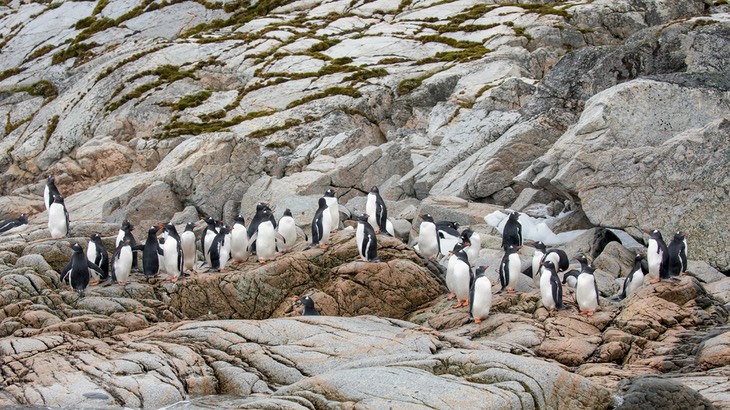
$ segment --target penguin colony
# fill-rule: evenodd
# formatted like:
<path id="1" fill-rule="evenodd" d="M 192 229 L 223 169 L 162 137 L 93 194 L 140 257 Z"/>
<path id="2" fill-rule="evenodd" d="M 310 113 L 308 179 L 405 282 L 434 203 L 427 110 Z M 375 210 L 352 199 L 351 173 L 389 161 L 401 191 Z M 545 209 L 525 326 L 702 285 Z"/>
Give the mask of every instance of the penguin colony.
<path id="1" fill-rule="evenodd" d="M 142 273 L 147 281 L 161 273 L 166 273 L 169 280 L 175 282 L 194 273 L 201 267 L 213 272 L 224 271 L 227 266 L 243 263 L 253 254 L 261 264 L 276 258 L 278 254 L 291 252 L 298 238 L 310 239 L 296 224 L 288 208 L 278 222 L 268 203 L 258 203 L 248 228 L 242 215 L 235 215 L 232 227 L 211 217 L 203 219 L 206 225 L 200 236 L 200 245 L 204 261 L 199 265 L 197 258 L 196 222 L 188 222 L 182 235 L 170 222 L 148 228 L 145 244 L 138 245 L 133 234 L 134 226 L 127 220 L 122 222 L 111 259 L 98 234 L 92 234 L 85 254 L 79 243 L 69 245 L 73 251 L 71 259 L 61 273 L 61 280 L 83 296 L 86 286 L 108 280 L 123 286 L 129 281 L 132 272 L 138 271 L 137 253 L 142 252 Z M 593 267 L 584 255 L 576 255 L 574 259 L 580 264 L 580 269 L 569 270 L 570 259 L 562 249 L 549 249 L 540 241 L 525 243 L 534 248 L 533 259 L 524 271 L 519 256 L 524 245 L 519 212 L 511 212 L 502 230 L 503 258 L 497 268 L 501 287 L 497 294 L 515 294 L 522 275 L 530 276 L 539 290 L 542 303 L 549 313 L 565 308 L 562 297 L 564 285 L 574 288 L 579 314 L 593 315 L 599 307 L 599 295 Z M 459 232 L 458 222 L 436 221 L 430 214 L 419 215 L 421 221 L 418 239 L 418 251 L 426 262 L 436 262 L 439 255 L 446 257 L 445 281 L 450 293 L 448 300 L 456 299 L 455 308 L 468 307 L 470 321 L 478 323 L 488 316 L 493 297 L 492 285 L 486 274 L 488 266 L 475 266 L 481 247 L 481 240 L 478 234 L 468 229 Z M 624 281 L 622 292 L 612 299 L 617 301 L 628 297 L 644 284 L 644 276 L 649 276 L 652 284 L 661 281 L 677 282 L 677 276 L 687 270 L 687 242 L 684 232 L 677 232 L 668 246 L 658 230 L 644 231 L 649 237 L 647 254 L 636 254 L 634 267 Z M 386 204 L 375 185 L 367 195 L 365 213 L 358 215 L 355 239 L 361 262 L 381 262 L 377 255 L 377 234 L 394 236 L 393 225 L 388 219 Z M 332 234 L 340 227 L 340 210 L 335 191 L 329 188 L 320 199 L 311 225 L 311 247 L 327 248 Z M 53 176 L 48 176 L 44 192 L 44 201 L 48 214 L 48 228 L 52 239 L 69 237 L 70 222 L 69 213 Z M 0 234 L 29 222 L 26 214 L 22 214 L 19 218 L 0 221 Z M 297 301 L 304 307 L 304 315 L 319 315 L 310 296 L 305 296 Z"/>

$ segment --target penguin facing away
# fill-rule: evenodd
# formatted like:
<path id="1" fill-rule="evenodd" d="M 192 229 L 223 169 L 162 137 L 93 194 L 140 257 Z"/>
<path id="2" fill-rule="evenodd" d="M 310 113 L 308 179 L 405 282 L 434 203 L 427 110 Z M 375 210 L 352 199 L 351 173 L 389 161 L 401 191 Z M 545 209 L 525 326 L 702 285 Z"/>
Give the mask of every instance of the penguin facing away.
<path id="1" fill-rule="evenodd" d="M 453 282 L 454 288 L 453 290 L 456 296 L 457 304 L 453 307 L 457 308 L 469 305 L 469 293 L 472 276 L 471 266 L 470 266 L 466 252 L 462 249 L 454 253 L 457 258 L 454 264 L 453 271 Z"/>
<path id="2" fill-rule="evenodd" d="M 592 316 L 599 306 L 599 295 L 597 285 L 594 274 L 595 269 L 592 265 L 588 265 L 585 270 L 584 269 L 578 277 L 575 295 L 579 310 L 579 314 L 585 314 L 589 316 Z"/>
<path id="3" fill-rule="evenodd" d="M 132 248 L 139 251 L 141 246 L 143 253 L 142 257 L 143 263 L 143 273 L 147 282 L 149 282 L 149 279 L 155 276 L 159 273 L 161 267 L 160 264 L 160 258 L 163 254 L 163 251 L 160 245 L 157 237 L 160 227 L 156 226 L 151 226 L 148 231 L 148 235 L 144 245 L 136 246 Z"/>
<path id="4" fill-rule="evenodd" d="M 668 246 L 668 276 L 673 277 L 678 276 L 685 272 L 687 268 L 687 243 L 685 233 L 678 230 Z"/>
<path id="5" fill-rule="evenodd" d="M 456 296 L 455 292 L 454 273 L 454 268 L 458 259 L 457 253 L 464 249 L 465 245 L 462 243 L 457 243 L 451 251 L 448 252 L 451 254 L 447 262 L 447 267 L 445 277 L 445 282 L 448 289 L 450 293 L 446 300 L 454 299 Z M 467 256 L 468 259 L 468 253 Z"/>
<path id="6" fill-rule="evenodd" d="M 219 232 L 216 235 L 208 251 L 210 255 L 211 266 L 211 271 L 224 271 L 229 259 L 230 251 L 230 240 L 226 240 L 231 228 L 226 225 L 222 225 Z"/>
<path id="7" fill-rule="evenodd" d="M 91 235 L 86 251 L 87 259 L 97 265 L 103 271 L 103 275 L 98 279 L 103 280 L 109 278 L 109 258 L 108 253 L 101 240 L 101 236 L 98 232 Z"/>
<path id="8" fill-rule="evenodd" d="M 663 280 L 670 280 L 668 267 L 669 263 L 669 254 L 668 249 L 663 239 L 661 232 L 655 229 L 649 232 L 649 236 L 647 254 L 647 259 L 649 270 L 649 276 L 652 276 L 651 285 Z"/>
<path id="9" fill-rule="evenodd" d="M 478 259 L 481 248 L 481 238 L 479 234 L 469 229 L 465 229 L 461 234 L 461 240 L 465 247 L 465 250 L 469 259 L 470 263 L 473 267 L 477 259 Z"/>
<path id="10" fill-rule="evenodd" d="M 245 225 L 245 218 L 239 213 L 234 219 L 234 223 L 231 232 L 231 264 L 234 265 L 247 261 L 249 255 L 248 248 L 249 243 L 247 229 Z"/>
<path id="11" fill-rule="evenodd" d="M 285 239 L 283 240 L 277 240 L 277 247 L 281 253 L 287 253 L 291 251 L 296 242 L 298 237 L 302 237 L 307 241 L 309 240 L 308 236 L 303 232 L 301 228 L 297 226 L 290 209 L 286 208 L 283 215 L 280 219 L 277 228 L 278 233 Z"/>
<path id="12" fill-rule="evenodd" d="M 118 283 L 122 286 L 125 286 L 128 282 L 132 267 L 132 248 L 129 241 L 122 241 L 117 247 L 113 255 L 111 263 L 111 271 L 112 283 Z"/>
<path id="13" fill-rule="evenodd" d="M 321 248 L 326 248 L 329 240 L 331 228 L 331 219 L 329 211 L 328 212 L 327 202 L 324 197 L 319 199 L 318 208 L 314 215 L 311 226 L 312 232 L 312 241 L 310 248 L 318 246 Z"/>
<path id="14" fill-rule="evenodd" d="M 533 278 L 534 283 L 537 288 L 541 287 L 540 286 L 541 271 L 543 259 L 547 251 L 546 245 L 540 241 L 536 241 L 531 244 L 535 249 L 531 262 L 529 276 Z M 526 268 L 524 273 L 528 273 Z"/>
<path id="15" fill-rule="evenodd" d="M 486 274 L 486 270 L 489 266 L 478 266 L 476 269 L 475 274 L 470 287 L 469 306 L 469 311 L 470 321 L 474 320 L 474 323 L 478 324 L 488 316 L 492 303 L 492 286 L 490 281 Z"/>
<path id="16" fill-rule="evenodd" d="M 0 234 L 8 231 L 19 226 L 21 226 L 28 223 L 27 215 L 24 213 L 17 218 L 13 219 L 3 220 L 0 224 Z"/>
<path id="17" fill-rule="evenodd" d="M 249 248 L 251 248 L 256 241 L 256 254 L 260 263 L 264 263 L 268 260 L 273 260 L 276 256 L 276 240 L 277 238 L 283 241 L 285 239 L 276 230 L 275 225 L 271 219 L 271 210 L 267 207 L 262 210 L 260 223 L 259 223 L 256 231 L 249 240 Z"/>
<path id="18" fill-rule="evenodd" d="M 201 241 L 202 249 L 206 265 L 210 267 L 211 265 L 209 249 L 214 239 L 218 232 L 218 228 L 219 224 L 218 221 L 211 217 L 207 217 L 205 220 L 206 224 L 206 229 L 202 232 L 201 237 Z"/>
<path id="19" fill-rule="evenodd" d="M 196 225 L 192 222 L 188 222 L 183 233 L 180 236 L 181 246 L 183 254 L 183 274 L 187 272 L 193 272 L 197 256 L 196 241 L 196 236 L 194 230 Z"/>
<path id="20" fill-rule="evenodd" d="M 436 226 L 432 216 L 429 214 L 420 215 L 422 222 L 419 228 L 418 245 L 421 256 L 432 261 L 436 259 L 440 251 L 440 240 Z"/>
<path id="21" fill-rule="evenodd" d="M 368 221 L 369 217 L 367 214 L 363 214 L 358 217 L 358 223 L 356 231 L 356 242 L 361 259 L 367 262 L 378 262 L 380 261 L 377 256 L 377 236 L 373 228 Z"/>
<path id="22" fill-rule="evenodd" d="M 48 210 L 48 228 L 53 239 L 59 239 L 68 236 L 70 224 L 69 214 L 65 206 L 64 199 L 59 195 L 55 195 L 53 201 Z"/>
<path id="23" fill-rule="evenodd" d="M 579 254 L 574 258 L 579 262 L 581 267 L 580 270 L 573 269 L 565 272 L 563 277 L 562 284 L 566 284 L 570 287 L 575 288 L 577 285 L 577 279 L 581 272 L 585 270 L 589 263 L 585 255 L 583 254 Z"/>
<path id="24" fill-rule="evenodd" d="M 170 223 L 164 225 L 165 240 L 163 246 L 163 253 L 165 270 L 168 274 L 170 281 L 177 282 L 182 273 L 183 254 L 179 235 L 174 225 Z"/>
<path id="25" fill-rule="evenodd" d="M 68 276 L 70 286 L 78 293 L 80 297 L 84 297 L 84 292 L 90 281 L 90 270 L 94 270 L 100 277 L 103 273 L 99 267 L 93 263 L 89 262 L 81 247 L 77 242 L 71 245 L 68 245 L 73 251 L 71 259 L 61 272 L 61 278 L 60 280 L 63 284 Z"/>
<path id="26" fill-rule="evenodd" d="M 635 257 L 635 262 L 633 268 L 624 281 L 623 288 L 618 300 L 622 300 L 631 295 L 643 285 L 645 274 L 642 264 L 644 257 L 641 253 L 637 253 Z"/>
<path id="27" fill-rule="evenodd" d="M 339 228 L 340 222 L 340 216 L 338 199 L 337 199 L 335 191 L 333 189 L 329 189 L 325 192 L 324 197 L 327 202 L 328 209 L 330 213 L 331 217 L 331 224 L 332 232 L 336 232 Z"/>
<path id="28" fill-rule="evenodd" d="M 366 211 L 365 213 L 369 215 L 369 222 L 377 234 L 382 233 L 387 235 L 391 234 L 387 230 L 387 222 L 388 218 L 387 213 L 387 208 L 385 202 L 380 194 L 377 186 L 373 186 L 367 196 L 366 201 Z"/>
<path id="29" fill-rule="evenodd" d="M 47 210 L 50 209 L 50 205 L 52 204 L 55 199 L 55 195 L 61 195 L 58 189 L 55 184 L 55 177 L 49 174 L 46 184 L 44 188 L 44 203 Z"/>
<path id="30" fill-rule="evenodd" d="M 544 307 L 548 310 L 548 314 L 552 314 L 555 309 L 563 309 L 562 287 L 556 271 L 553 262 L 548 260 L 544 262 L 540 285 L 540 289 L 541 299 Z"/>
<path id="31" fill-rule="evenodd" d="M 508 294 L 516 293 L 516 288 L 519 282 L 519 276 L 521 273 L 521 261 L 519 257 L 519 252 L 521 246 L 510 245 L 505 252 L 505 253 L 500 264 L 499 271 L 500 282 L 502 287 L 497 293 L 501 293 L 506 290 Z"/>
<path id="32" fill-rule="evenodd" d="M 134 249 L 137 245 L 136 240 L 132 232 L 134 230 L 134 226 L 129 220 L 125 219 L 122 223 L 115 242 L 115 248 L 123 241 L 129 241 L 130 245 Z M 138 265 L 137 260 L 137 255 L 133 253 L 133 262 L 132 269 L 136 270 Z"/>
<path id="33" fill-rule="evenodd" d="M 517 212 L 512 212 L 509 216 L 506 222 L 502 232 L 502 247 L 505 251 L 511 246 L 521 246 L 523 241 L 522 232 L 522 227 L 519 218 L 520 214 Z"/>
<path id="34" fill-rule="evenodd" d="M 304 308 L 302 315 L 303 316 L 319 316 L 320 314 L 316 308 L 315 309 L 315 304 L 313 299 L 309 296 L 305 296 L 301 298 L 301 302 Z"/>

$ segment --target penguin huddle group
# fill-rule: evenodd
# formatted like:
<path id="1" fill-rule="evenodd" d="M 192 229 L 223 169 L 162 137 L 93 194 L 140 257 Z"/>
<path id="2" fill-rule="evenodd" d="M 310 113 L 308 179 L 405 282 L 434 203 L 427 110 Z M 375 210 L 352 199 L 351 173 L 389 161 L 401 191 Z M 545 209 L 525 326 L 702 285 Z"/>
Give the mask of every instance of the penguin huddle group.
<path id="1" fill-rule="evenodd" d="M 549 249 L 540 241 L 525 243 L 535 248 L 531 264 L 523 270 L 519 254 L 523 245 L 522 228 L 518 212 L 512 212 L 505 223 L 502 234 L 502 246 L 504 253 L 498 268 L 501 289 L 497 293 L 515 293 L 521 274 L 531 277 L 539 291 L 543 305 L 551 315 L 556 309 L 563 309 L 563 284 L 575 288 L 575 296 L 579 314 L 593 315 L 599 305 L 599 292 L 594 274 L 595 269 L 583 254 L 575 256 L 580 265 L 580 269 L 569 270 L 570 260 L 565 251 L 558 249 Z M 469 320 L 478 323 L 488 316 L 492 302 L 492 285 L 486 274 L 487 266 L 474 266 L 481 244 L 479 235 L 471 230 L 457 231 L 458 224 L 442 221 L 436 222 L 428 214 L 420 216 L 423 221 L 420 225 L 418 246 L 422 257 L 435 261 L 439 254 L 450 254 L 446 264 L 446 285 L 450 292 L 449 300 L 457 298 L 455 308 L 469 306 Z M 622 300 L 634 292 L 643 284 L 645 275 L 652 278 L 651 283 L 662 281 L 678 282 L 676 277 L 687 270 L 687 244 L 684 232 L 677 232 L 669 245 L 665 244 L 659 230 L 649 231 L 649 242 L 646 257 L 640 253 L 636 254 L 633 268 L 624 281 L 622 292 L 611 300 L 617 301 Z M 562 282 L 558 273 L 563 273 Z"/>
<path id="2" fill-rule="evenodd" d="M 115 244 L 116 248 L 110 259 L 98 233 L 92 235 L 85 254 L 78 242 L 70 245 L 74 252 L 69 262 L 61 273 L 61 281 L 67 283 L 83 297 L 86 286 L 110 279 L 112 283 L 126 284 L 133 270 L 139 271 L 136 252 L 142 252 L 142 272 L 147 281 L 163 271 L 173 283 L 197 270 L 197 239 L 194 230 L 199 224 L 188 221 L 184 232 L 180 235 L 172 222 L 149 227 L 145 244 L 137 244 L 133 234 L 134 226 L 126 219 L 121 225 Z M 255 215 L 247 228 L 243 215 L 235 215 L 232 227 L 211 217 L 205 218 L 206 227 L 201 234 L 200 242 L 204 259 L 201 267 L 207 266 L 210 271 L 222 271 L 230 263 L 234 265 L 248 260 L 250 254 L 255 254 L 260 264 L 275 259 L 278 253 L 289 253 L 299 237 L 310 240 L 296 224 L 290 210 L 286 209 L 277 224 L 273 210 L 264 202 L 257 204 Z M 359 216 L 356 239 L 361 259 L 370 262 L 378 261 L 376 233 L 393 235 L 393 226 L 388 219 L 384 201 L 380 195 L 377 187 L 373 187 L 366 200 L 366 213 Z M 312 231 L 310 248 L 316 247 L 327 248 L 332 233 L 338 231 L 340 224 L 340 207 L 334 190 L 328 189 L 320 199 L 311 224 Z M 70 220 L 63 198 L 55 184 L 55 178 L 49 175 L 44 192 L 44 200 L 48 213 L 48 228 L 52 238 L 57 239 L 69 236 Z M 305 307 L 305 315 L 318 314 L 310 297 L 300 299 Z"/>

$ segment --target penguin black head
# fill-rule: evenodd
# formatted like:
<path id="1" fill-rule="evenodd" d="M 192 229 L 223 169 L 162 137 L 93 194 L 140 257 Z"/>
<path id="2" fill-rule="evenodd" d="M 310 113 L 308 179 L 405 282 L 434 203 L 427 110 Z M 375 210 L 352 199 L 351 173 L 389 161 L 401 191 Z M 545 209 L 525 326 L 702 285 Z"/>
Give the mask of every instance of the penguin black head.
<path id="1" fill-rule="evenodd" d="M 454 246 L 452 250 L 449 251 L 450 254 L 455 254 L 460 251 L 461 251 L 466 247 L 464 246 L 468 246 L 463 243 L 457 242 Z"/>
<path id="2" fill-rule="evenodd" d="M 507 248 L 506 253 L 508 254 L 519 253 L 519 252 L 522 247 L 520 246 L 511 245 Z"/>
<path id="3" fill-rule="evenodd" d="M 172 223 L 169 222 L 164 225 L 164 231 L 168 233 L 169 234 L 177 235 L 178 234 L 176 228 Z"/>
<path id="4" fill-rule="evenodd" d="M 28 218 L 26 214 L 24 213 L 20 215 L 18 219 L 23 224 L 27 224 L 28 222 Z"/>
<path id="5" fill-rule="evenodd" d="M 587 257 L 583 254 L 579 254 L 574 258 L 580 263 L 588 263 Z"/>
<path id="6" fill-rule="evenodd" d="M 649 232 L 649 237 L 653 239 L 659 240 L 663 239 L 660 231 L 656 229 L 653 230 Z"/>
<path id="7" fill-rule="evenodd" d="M 219 234 L 226 234 L 230 232 L 231 231 L 231 227 L 229 225 L 225 224 L 224 224 L 220 226 Z"/>
<path id="8" fill-rule="evenodd" d="M 515 211 L 516 212 L 512 212 L 509 216 L 509 219 L 513 220 L 517 220 L 520 216 L 519 212 Z"/>
<path id="9" fill-rule="evenodd" d="M 272 214 L 272 210 L 267 207 L 265 207 L 260 211 L 262 216 L 266 219 Z"/>
<path id="10" fill-rule="evenodd" d="M 159 233 L 160 227 L 158 226 L 151 226 L 148 231 L 148 235 L 153 236 L 157 235 L 158 231 Z"/>
<path id="11" fill-rule="evenodd" d="M 54 196 L 54 203 L 58 203 L 63 204 L 64 202 L 64 200 L 62 196 L 57 194 L 55 195 Z"/>
<path id="12" fill-rule="evenodd" d="M 318 315 L 319 315 L 319 313 L 315 307 L 315 305 L 314 301 L 311 297 L 307 296 L 305 296 L 301 298 L 301 302 L 304 307 L 304 309 L 303 316 Z"/>
<path id="13" fill-rule="evenodd" d="M 542 263 L 543 267 L 553 272 L 555 272 L 555 266 L 552 261 L 547 260 Z"/>
<path id="14" fill-rule="evenodd" d="M 325 192 L 324 196 L 327 197 L 335 197 L 335 191 L 331 189 L 329 189 Z"/>
<path id="15" fill-rule="evenodd" d="M 234 217 L 234 221 L 235 223 L 239 223 L 243 225 L 245 224 L 245 218 L 240 214 L 239 214 Z"/>
<path id="16" fill-rule="evenodd" d="M 541 241 L 535 241 L 534 243 L 533 241 L 533 246 L 536 250 L 540 250 L 541 252 L 545 253 L 546 249 L 547 249 L 545 244 Z"/>
<path id="17" fill-rule="evenodd" d="M 683 241 L 685 238 L 685 234 L 683 231 L 679 231 L 675 233 L 674 239 L 678 241 Z"/>
<path id="18" fill-rule="evenodd" d="M 133 231 L 134 227 L 129 220 L 125 219 L 122 223 L 121 228 L 121 230 L 126 231 Z"/>
<path id="19" fill-rule="evenodd" d="M 95 233 L 90 236 L 91 241 L 96 242 L 100 241 L 101 239 L 101 237 L 99 233 Z"/>
<path id="20" fill-rule="evenodd" d="M 52 184 L 56 183 L 55 182 L 55 177 L 53 175 L 49 175 L 47 179 L 47 183 Z"/>
<path id="21" fill-rule="evenodd" d="M 462 242 L 470 244 L 470 239 L 474 232 L 473 231 L 469 229 L 465 229 L 461 234 L 460 237 L 462 241 Z"/>
<path id="22" fill-rule="evenodd" d="M 75 244 L 69 245 L 72 250 L 76 253 L 82 253 L 83 251 L 82 247 L 77 243 L 73 243 Z"/>
<path id="23" fill-rule="evenodd" d="M 364 223 L 368 222 L 369 215 L 364 213 L 358 216 L 358 222 Z"/>
<path id="24" fill-rule="evenodd" d="M 187 222 L 186 224 L 185 231 L 193 231 L 196 225 L 192 222 Z"/>
<path id="25" fill-rule="evenodd" d="M 590 264 L 586 266 L 585 270 L 584 270 L 580 273 L 585 273 L 593 275 L 596 269 L 593 265 Z"/>
<path id="26" fill-rule="evenodd" d="M 285 216 L 292 217 L 293 217 L 293 215 L 290 209 L 288 208 L 286 208 L 283 215 Z"/>
<path id="27" fill-rule="evenodd" d="M 420 217 L 423 221 L 428 222 L 429 222 L 433 223 L 434 221 L 433 217 L 429 214 L 424 214 L 420 215 Z"/>
<path id="28" fill-rule="evenodd" d="M 318 204 L 319 208 L 322 208 L 327 207 L 326 199 L 322 197 L 323 198 L 319 198 Z"/>
<path id="29" fill-rule="evenodd" d="M 485 265 L 480 266 L 476 267 L 475 274 L 475 278 L 478 277 L 485 276 L 486 274 L 486 269 L 489 267 Z"/>
<path id="30" fill-rule="evenodd" d="M 638 252 L 635 256 L 635 262 L 639 262 L 643 260 L 645 258 L 643 254 L 639 253 Z"/>
<path id="31" fill-rule="evenodd" d="M 379 194 L 379 190 L 377 186 L 373 186 L 370 191 L 370 193 Z"/>

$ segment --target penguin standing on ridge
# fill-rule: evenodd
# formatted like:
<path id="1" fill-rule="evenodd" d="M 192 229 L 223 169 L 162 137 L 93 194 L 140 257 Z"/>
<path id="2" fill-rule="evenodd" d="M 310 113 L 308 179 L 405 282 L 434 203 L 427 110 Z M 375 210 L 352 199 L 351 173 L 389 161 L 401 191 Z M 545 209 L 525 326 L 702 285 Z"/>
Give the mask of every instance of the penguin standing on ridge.
<path id="1" fill-rule="evenodd" d="M 21 226 L 28 223 L 27 215 L 24 213 L 17 218 L 13 219 L 3 220 L 0 224 L 0 234 L 8 231 L 19 226 Z"/>
<path id="2" fill-rule="evenodd" d="M 145 244 L 133 247 L 133 250 L 142 250 L 143 252 L 142 258 L 143 262 L 143 273 L 147 282 L 149 282 L 149 279 L 157 275 L 160 270 L 160 256 L 164 254 L 159 242 L 157 235 L 159 231 L 160 227 L 156 226 L 149 227 L 147 238 Z"/>
<path id="3" fill-rule="evenodd" d="M 382 197 L 381 197 L 377 186 L 373 186 L 367 196 L 366 203 L 366 214 L 369 215 L 369 222 L 377 234 L 382 233 L 387 235 L 391 235 L 387 229 L 387 221 L 388 221 L 386 204 Z"/>
<path id="4" fill-rule="evenodd" d="M 454 276 L 454 269 L 458 260 L 457 253 L 464 249 L 465 244 L 461 243 L 457 243 L 454 247 L 450 252 L 450 256 L 447 262 L 447 267 L 445 277 L 445 281 L 447 288 L 450 293 L 446 300 L 450 300 L 456 297 L 455 288 L 456 286 Z M 468 259 L 468 253 L 467 256 Z"/>
<path id="5" fill-rule="evenodd" d="M 220 271 L 224 271 L 228 262 L 230 253 L 230 238 L 229 234 L 231 229 L 225 224 L 221 226 L 210 247 L 209 250 L 211 265 L 211 271 L 215 272 Z"/>
<path id="6" fill-rule="evenodd" d="M 638 288 L 642 286 L 644 281 L 645 273 L 642 263 L 644 257 L 641 253 L 637 253 L 635 257 L 635 262 L 633 267 L 629 275 L 625 278 L 621 295 L 616 299 L 622 300 L 634 293 Z"/>
<path id="7" fill-rule="evenodd" d="M 443 255 L 449 254 L 454 247 L 455 244 L 461 241 L 461 235 L 458 231 L 459 225 L 457 222 L 447 221 L 436 221 L 435 224 L 439 239 L 439 253 Z"/>
<path id="8" fill-rule="evenodd" d="M 179 235 L 174 225 L 170 223 L 164 224 L 165 240 L 162 249 L 163 249 L 164 263 L 165 269 L 172 282 L 177 282 L 182 272 L 183 254 Z"/>
<path id="9" fill-rule="evenodd" d="M 275 230 L 277 227 L 277 223 L 272 211 L 268 204 L 263 202 L 259 202 L 256 207 L 256 212 L 247 230 L 249 241 L 249 250 L 253 253 L 257 253 L 257 247 L 254 239 L 252 239 L 257 231 L 260 224 L 266 220 L 270 221 Z"/>
<path id="10" fill-rule="evenodd" d="M 377 262 L 381 261 L 377 257 L 377 237 L 373 228 L 368 221 L 369 217 L 367 214 L 363 214 L 358 217 L 358 223 L 356 231 L 356 242 L 361 259 L 367 262 Z"/>
<path id="11" fill-rule="evenodd" d="M 506 222 L 502 232 L 502 247 L 505 251 L 511 246 L 522 246 L 523 237 L 522 236 L 522 227 L 519 218 L 520 214 L 517 212 L 512 212 L 509 216 Z"/>
<path id="12" fill-rule="evenodd" d="M 315 304 L 313 299 L 309 296 L 305 296 L 301 298 L 301 302 L 304 308 L 302 316 L 319 316 L 320 314 L 316 308 L 315 309 Z"/>
<path id="13" fill-rule="evenodd" d="M 326 199 L 323 197 L 319 199 L 319 206 L 314 215 L 311 226 L 312 232 L 312 241 L 310 248 L 319 246 L 321 248 L 326 248 L 329 240 L 331 228 L 331 217 L 328 208 Z"/>
<path id="14" fill-rule="evenodd" d="M 327 202 L 328 209 L 330 213 L 331 217 L 331 224 L 332 232 L 336 232 L 339 228 L 340 222 L 340 216 L 338 199 L 337 199 L 335 191 L 331 189 L 329 189 L 325 192 L 324 197 Z"/>
<path id="15" fill-rule="evenodd" d="M 469 306 L 469 313 L 470 321 L 474 320 L 474 323 L 478 324 L 483 320 L 487 318 L 492 304 L 492 286 L 490 281 L 486 274 L 486 270 L 489 266 L 478 266 L 470 287 Z"/>
<path id="16" fill-rule="evenodd" d="M 592 316 L 599 306 L 599 294 L 594 274 L 595 269 L 592 265 L 588 265 L 585 270 L 582 271 L 578 278 L 575 294 L 576 301 L 579 309 L 579 314 L 585 314 L 589 316 Z"/>
<path id="17" fill-rule="evenodd" d="M 197 256 L 196 241 L 196 236 L 194 230 L 196 225 L 192 222 L 188 222 L 183 233 L 180 236 L 181 246 L 183 254 L 183 269 L 182 273 L 190 272 L 193 273 Z"/>
<path id="18" fill-rule="evenodd" d="M 506 290 L 508 294 L 516 293 L 516 288 L 519 282 L 519 276 L 521 273 L 521 261 L 519 255 L 520 246 L 510 245 L 505 252 L 500 264 L 499 271 L 500 282 L 502 287 L 497 293 L 501 293 Z"/>
<path id="19" fill-rule="evenodd" d="M 678 276 L 687 270 L 687 243 L 685 234 L 681 231 L 678 231 L 668 245 L 668 276 L 673 277 Z"/>
<path id="20" fill-rule="evenodd" d="M 457 258 L 454 264 L 453 271 L 453 283 L 454 287 L 453 291 L 456 296 L 457 304 L 453 307 L 457 308 L 469 305 L 469 295 L 472 278 L 472 272 L 468 257 L 463 248 L 454 252 L 454 254 Z"/>
<path id="21" fill-rule="evenodd" d="M 209 249 L 214 239 L 218 232 L 218 228 L 219 224 L 218 221 L 211 217 L 207 217 L 205 220 L 206 224 L 206 229 L 202 232 L 201 237 L 201 244 L 205 262 L 206 262 L 206 266 L 210 267 L 211 265 Z"/>
<path id="22" fill-rule="evenodd" d="M 544 243 L 540 241 L 537 241 L 531 244 L 535 249 L 531 263 L 530 270 L 530 275 L 533 279 L 535 285 L 539 290 L 540 284 L 541 270 L 543 259 L 547 251 L 547 249 Z M 524 272 L 527 273 L 527 268 Z"/>
<path id="23" fill-rule="evenodd" d="M 122 223 L 115 242 L 115 248 L 118 247 L 121 242 L 125 241 L 129 241 L 130 245 L 133 249 L 138 245 L 133 234 L 134 227 L 129 220 L 125 219 Z M 138 270 L 137 256 L 134 252 L 133 255 L 132 270 Z"/>
<path id="24" fill-rule="evenodd" d="M 64 283 L 68 275 L 70 285 L 79 295 L 80 297 L 84 297 L 84 291 L 89 284 L 90 280 L 90 269 L 95 271 L 100 277 L 104 274 L 98 266 L 88 260 L 81 247 L 77 242 L 72 245 L 69 245 L 73 251 L 71 259 L 61 272 L 61 282 Z"/>
<path id="25" fill-rule="evenodd" d="M 61 195 L 58 189 L 55 184 L 55 177 L 49 174 L 44 190 L 44 203 L 47 210 L 50 209 L 50 205 L 52 204 L 55 199 L 55 195 Z"/>
<path id="26" fill-rule="evenodd" d="M 277 238 L 283 241 L 284 239 L 276 230 L 275 225 L 272 221 L 272 217 L 271 210 L 266 206 L 261 213 L 261 218 L 255 233 L 253 235 L 249 240 L 249 248 L 256 242 L 256 253 L 259 263 L 264 263 L 268 260 L 273 260 L 276 256 L 276 240 Z"/>
<path id="27" fill-rule="evenodd" d="M 418 245 L 421 256 L 432 261 L 435 261 L 440 251 L 440 240 L 437 229 L 432 216 L 429 214 L 424 214 L 419 217 L 423 220 L 419 228 Z"/>
<path id="28" fill-rule="evenodd" d="M 651 284 L 655 284 L 662 280 L 668 280 L 670 279 L 668 267 L 669 263 L 669 254 L 668 249 L 663 239 L 661 232 L 655 229 L 649 232 L 649 237 L 647 253 L 647 259 L 649 272 L 649 276 L 652 277 Z"/>
<path id="29" fill-rule="evenodd" d="M 111 269 L 112 283 L 118 283 L 122 286 L 125 286 L 128 282 L 132 267 L 133 252 L 129 241 L 124 240 L 118 245 L 113 255 L 111 265 Z"/>
<path id="30" fill-rule="evenodd" d="M 249 243 L 247 229 L 245 225 L 245 218 L 239 213 L 234 219 L 234 223 L 231 232 L 231 256 L 232 260 L 230 264 L 235 265 L 244 262 L 248 259 L 248 247 Z"/>
<path id="31" fill-rule="evenodd" d="M 70 223 L 69 214 L 65 206 L 64 199 L 59 195 L 55 195 L 53 201 L 48 210 L 48 228 L 53 239 L 59 239 L 68 236 L 70 227 Z"/>
<path id="32" fill-rule="evenodd" d="M 569 287 L 576 288 L 577 284 L 577 279 L 581 272 L 585 270 L 589 263 L 585 255 L 583 254 L 579 254 L 574 258 L 579 262 L 581 267 L 580 270 L 573 269 L 565 272 L 563 277 L 562 284 L 567 284 Z"/>
<path id="33" fill-rule="evenodd" d="M 291 252 L 292 249 L 296 242 L 298 237 L 301 236 L 308 242 L 308 236 L 297 226 L 291 211 L 288 207 L 284 212 L 283 216 L 280 219 L 277 228 L 278 233 L 285 239 L 283 240 L 277 240 L 277 247 L 280 252 L 285 253 Z"/>
<path id="34" fill-rule="evenodd" d="M 99 233 L 93 233 L 88 244 L 86 253 L 88 260 L 99 266 L 103 273 L 99 280 L 104 280 L 108 278 L 109 274 L 109 258 L 108 253 L 103 244 Z"/>
<path id="35" fill-rule="evenodd" d="M 465 247 L 465 250 L 469 259 L 470 263 L 473 267 L 479 255 L 481 248 L 481 239 L 479 234 L 469 229 L 465 229 L 461 234 L 461 240 Z"/>
<path id="36" fill-rule="evenodd" d="M 562 287 L 556 271 L 553 262 L 548 260 L 543 263 L 543 272 L 541 276 L 540 289 L 541 299 L 544 307 L 548 310 L 548 314 L 552 314 L 555 309 L 563 309 Z"/>

